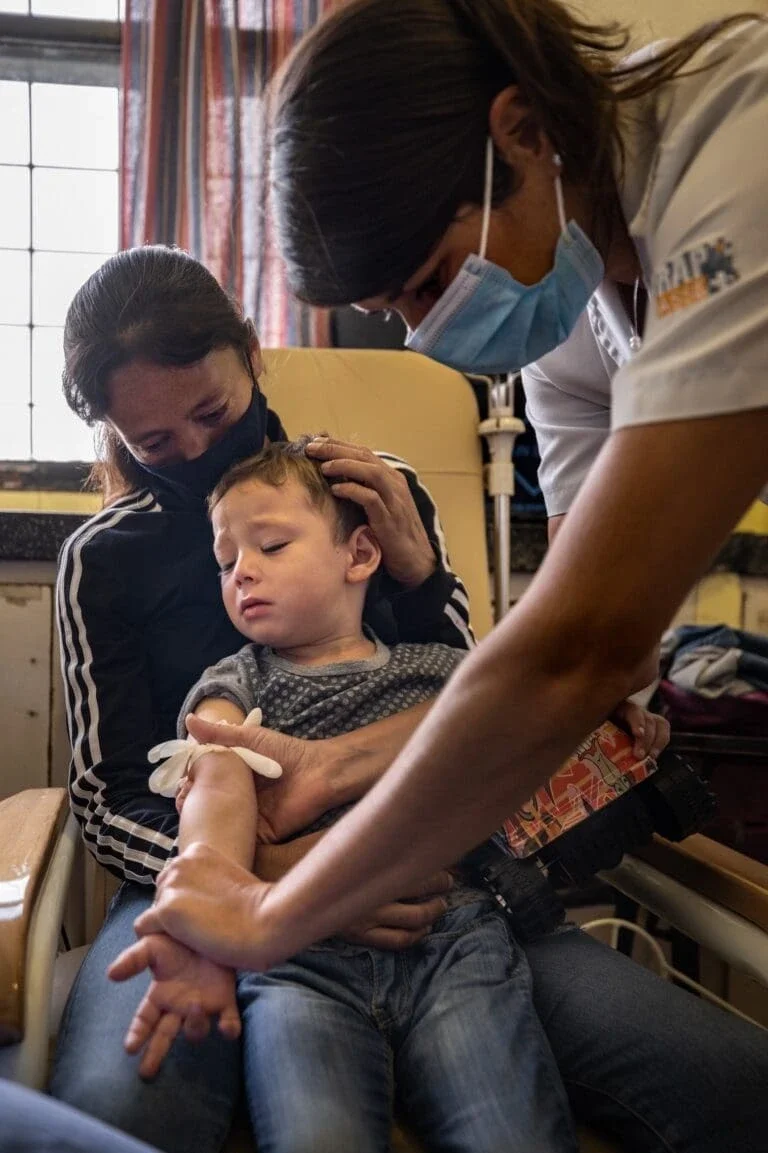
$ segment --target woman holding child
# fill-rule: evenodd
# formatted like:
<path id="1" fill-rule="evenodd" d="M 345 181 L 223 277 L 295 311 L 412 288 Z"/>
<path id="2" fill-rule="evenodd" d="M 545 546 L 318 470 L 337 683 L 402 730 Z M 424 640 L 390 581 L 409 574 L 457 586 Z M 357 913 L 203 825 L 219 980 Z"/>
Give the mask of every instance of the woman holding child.
<path id="1" fill-rule="evenodd" d="M 179 819 L 172 802 L 148 791 L 148 749 L 174 734 L 180 704 L 204 669 L 242 647 L 243 641 L 225 612 L 204 498 L 230 466 L 284 436 L 277 414 L 270 412 L 256 382 L 261 372 L 260 350 L 253 328 L 203 265 L 178 250 L 156 245 L 122 253 L 106 262 L 79 291 L 69 310 L 65 332 L 67 398 L 78 416 L 99 424 L 101 452 L 99 475 L 107 506 L 68 541 L 61 554 L 58 605 L 72 754 L 70 802 L 95 857 L 125 881 L 77 983 L 62 1026 L 51 1092 L 163 1149 L 218 1149 L 228 1129 L 241 1080 L 238 1048 L 213 1035 L 199 1051 L 176 1045 L 154 1085 L 142 1085 L 121 1044 L 139 999 L 135 987 L 111 985 L 105 968 L 132 939 L 134 918 L 152 902 L 155 877 L 174 849 Z M 359 475 L 382 499 L 376 528 L 384 566 L 366 600 L 365 620 L 384 643 L 433 641 L 463 649 L 471 643 L 464 588 L 447 566 L 436 510 L 412 470 L 349 445 L 344 472 L 351 482 Z M 269 753 L 284 765 L 286 780 L 261 798 L 262 833 L 270 842 L 290 836 L 333 807 L 360 796 L 389 763 L 426 710 L 422 705 L 346 735 L 309 743 L 275 735 Z M 419 939 L 443 911 L 448 875 L 439 875 L 404 892 L 409 901 L 391 903 L 349 928 L 350 935 L 384 947 L 404 947 Z M 279 876 L 302 852 L 302 842 L 260 847 L 256 862 L 264 875 Z"/>
<path id="2" fill-rule="evenodd" d="M 62 553 L 59 606 L 73 758 L 71 800 L 92 852 L 125 881 L 73 992 L 61 1031 L 52 1093 L 166 1150 L 219 1149 L 228 1128 L 238 1093 L 240 1049 L 214 1031 L 197 1046 L 175 1043 L 155 1081 L 144 1083 L 121 1046 L 140 998 L 134 982 L 115 986 L 104 975 L 118 953 L 134 940 L 133 921 L 152 901 L 154 879 L 174 850 L 179 818 L 171 801 L 149 791 L 147 750 L 173 734 L 182 700 L 205 668 L 239 651 L 244 640 L 225 613 L 204 498 L 228 467 L 284 435 L 258 390 L 259 350 L 251 328 L 202 266 L 180 252 L 159 247 L 134 250 L 110 259 L 79 291 L 67 319 L 65 388 L 72 407 L 85 419 L 101 422 L 107 507 L 69 540 Z M 533 975 L 535 1007 L 572 1102 L 580 1114 L 621 1134 L 628 1149 L 703 1150 L 757 1149 L 764 1133 L 754 1089 L 764 1075 L 764 1048 L 756 1035 L 568 927 L 515 952 L 517 973 Z M 396 471 L 360 449 L 319 445 L 316 457 L 336 456 L 341 474 L 375 489 L 396 517 L 374 525 L 385 571 L 366 599 L 364 620 L 383 644 L 437 642 L 460 650 L 470 644 L 460 586 L 439 551 L 435 510 L 411 473 L 403 469 L 411 502 Z M 428 708 L 427 702 L 349 734 L 311 742 L 277 733 L 260 732 L 259 750 L 283 764 L 286 782 L 259 792 L 260 816 L 270 840 L 283 839 L 337 806 L 360 797 L 389 764 Z M 399 947 L 415 944 L 444 912 L 448 879 L 441 873 L 403 895 L 427 895 L 421 904 L 393 902 L 347 930 L 365 945 Z M 277 877 L 302 854 L 301 841 L 258 848 L 254 868 L 262 876 Z M 219 872 L 218 904 L 227 912 L 232 873 Z M 248 920 L 239 916 L 244 949 L 251 943 Z M 495 1015 L 484 1028 L 504 1032 Z"/>

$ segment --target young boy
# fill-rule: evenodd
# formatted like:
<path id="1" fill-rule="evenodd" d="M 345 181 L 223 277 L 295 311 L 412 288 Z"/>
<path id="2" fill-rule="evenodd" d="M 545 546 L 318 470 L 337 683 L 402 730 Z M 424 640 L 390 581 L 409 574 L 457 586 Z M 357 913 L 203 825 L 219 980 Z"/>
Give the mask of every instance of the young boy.
<path id="1" fill-rule="evenodd" d="M 166 937 L 145 938 L 114 963 L 110 975 L 122 980 L 150 964 L 155 978 L 125 1041 L 130 1052 L 147 1045 L 141 1072 L 153 1074 L 182 1024 L 189 1039 L 205 1034 L 208 1015 L 219 1012 L 219 1028 L 231 1037 L 240 1033 L 234 980 L 244 1033 L 246 1093 L 260 1153 L 344 1153 L 388 1150 L 393 1094 L 429 1150 L 475 1153 L 575 1153 L 576 1143 L 566 1094 L 532 1002 L 528 965 L 505 917 L 488 893 L 457 881 L 447 900 L 447 910 L 424 940 L 406 950 L 391 953 L 330 938 L 264 974 L 227 972 Z M 304 442 L 271 447 L 227 472 L 209 500 L 225 605 L 232 621 L 251 643 L 205 672 L 182 706 L 178 732 L 185 737 L 187 712 L 238 724 L 258 706 L 265 725 L 299 737 L 319 739 L 355 729 L 437 695 L 463 654 L 440 644 L 385 646 L 361 626 L 365 591 L 381 560 L 378 543 L 356 505 L 335 499 L 316 464 L 303 455 Z M 233 750 L 208 753 L 195 762 L 180 797 L 180 850 L 193 841 L 206 841 L 251 870 L 256 846 L 257 797 L 253 773 Z M 169 984 L 175 985 L 177 1012 L 167 1012 Z M 325 815 L 313 828 L 333 823 L 341 809 Z"/>

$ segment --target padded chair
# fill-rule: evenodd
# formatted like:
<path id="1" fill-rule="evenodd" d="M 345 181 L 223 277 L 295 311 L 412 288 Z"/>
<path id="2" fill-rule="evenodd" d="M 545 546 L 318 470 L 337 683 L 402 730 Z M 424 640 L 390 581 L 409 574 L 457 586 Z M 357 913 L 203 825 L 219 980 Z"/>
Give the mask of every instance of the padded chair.
<path id="1" fill-rule="evenodd" d="M 492 627 L 481 456 L 477 430 L 478 416 L 473 392 L 463 376 L 411 353 L 328 350 L 277 350 L 264 353 L 267 370 L 263 383 L 271 404 L 280 414 L 290 435 L 324 431 L 402 456 L 415 467 L 439 506 L 452 563 L 468 587 L 475 633 L 481 637 Z M 0 1047 L 0 1074 L 40 1089 L 45 1085 L 51 1033 L 57 1027 L 51 1009 L 53 985 L 72 982 L 83 949 L 57 955 L 59 933 L 80 836 L 61 789 L 29 790 L 0 803 Z M 768 869 L 700 836 L 676 846 L 658 843 L 639 856 L 627 859 L 607 877 L 612 884 L 708 947 L 720 952 L 726 961 L 768 983 Z M 584 1131 L 581 1142 L 582 1153 L 621 1153 L 616 1146 Z M 393 1149 L 402 1153 L 415 1148 L 399 1130 L 393 1137 Z M 248 1135 L 235 1135 L 229 1149 L 253 1148 Z"/>

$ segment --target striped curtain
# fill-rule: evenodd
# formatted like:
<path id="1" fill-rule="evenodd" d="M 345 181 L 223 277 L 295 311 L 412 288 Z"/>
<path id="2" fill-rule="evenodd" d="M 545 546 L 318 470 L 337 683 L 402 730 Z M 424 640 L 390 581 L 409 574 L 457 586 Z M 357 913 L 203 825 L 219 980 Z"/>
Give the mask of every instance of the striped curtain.
<path id="1" fill-rule="evenodd" d="M 243 304 L 265 347 L 329 344 L 329 315 L 294 301 L 287 290 L 264 205 L 265 151 L 267 120 L 265 87 L 296 41 L 334 4 L 334 0 L 126 0 L 122 56 L 121 194 L 121 247 L 151 242 L 175 243 L 200 259 Z"/>

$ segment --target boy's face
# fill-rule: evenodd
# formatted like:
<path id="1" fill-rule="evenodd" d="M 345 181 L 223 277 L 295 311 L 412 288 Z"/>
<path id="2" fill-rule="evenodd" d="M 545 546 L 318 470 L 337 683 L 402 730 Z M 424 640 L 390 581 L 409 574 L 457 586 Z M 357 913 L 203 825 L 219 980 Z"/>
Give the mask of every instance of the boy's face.
<path id="1" fill-rule="evenodd" d="M 223 599 L 229 616 L 236 628 L 252 642 L 282 648 L 315 643 L 333 635 L 339 622 L 350 559 L 349 547 L 335 539 L 335 520 L 331 509 L 314 507 L 305 488 L 291 476 L 279 488 L 252 479 L 232 487 L 213 510 L 214 552 L 220 567 Z"/>

